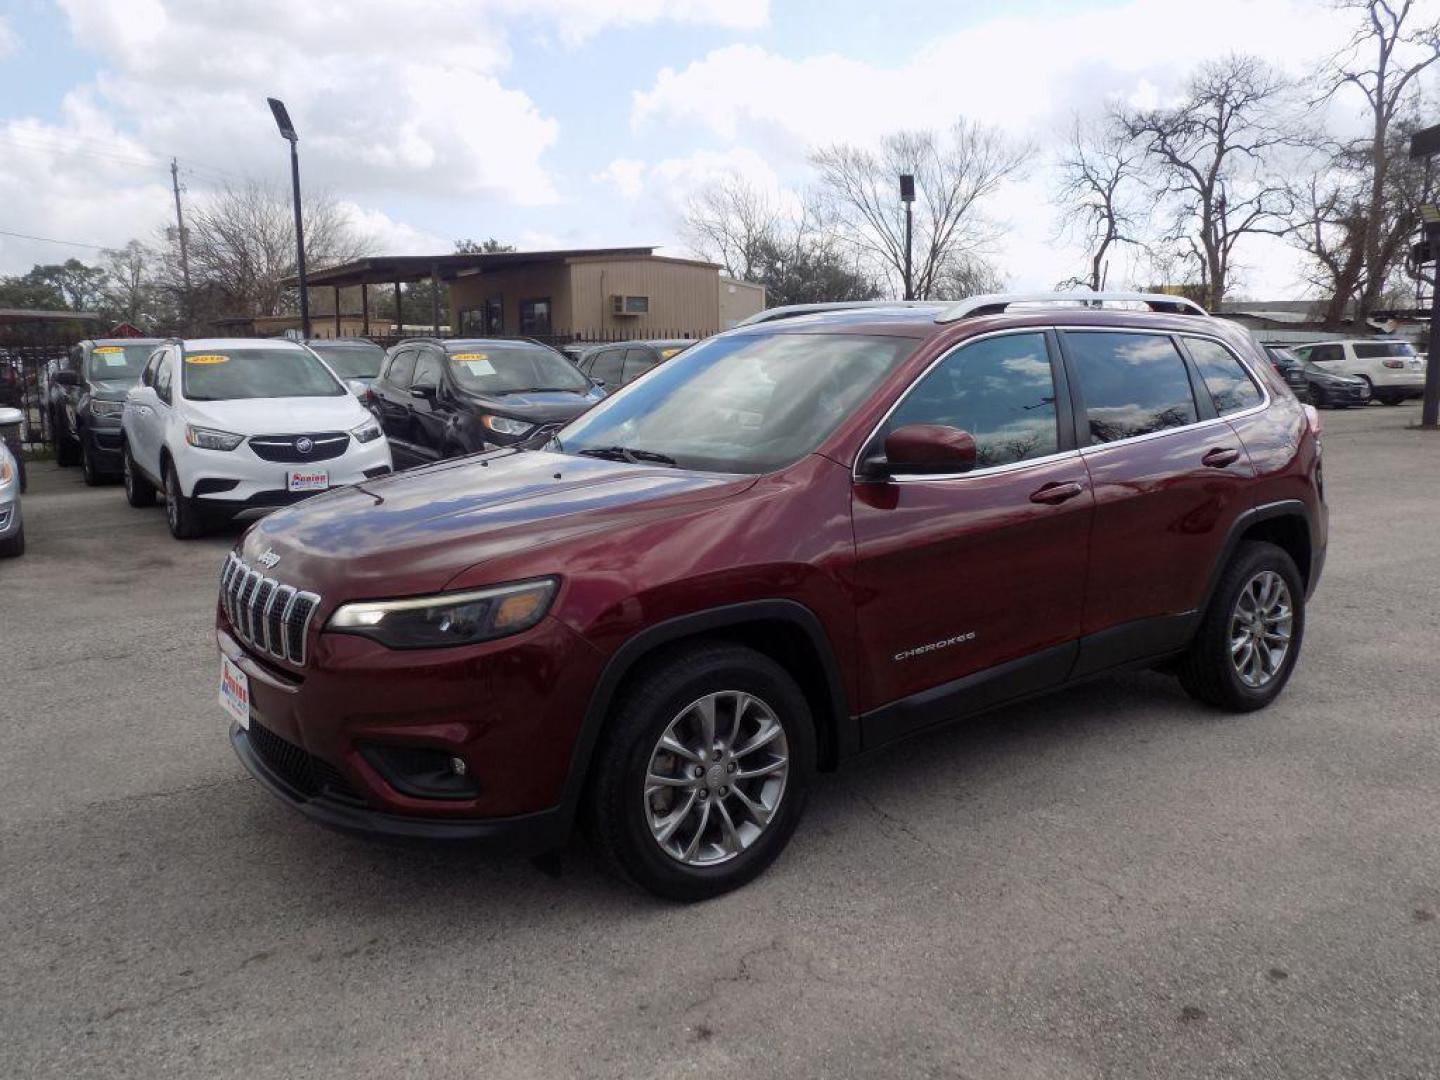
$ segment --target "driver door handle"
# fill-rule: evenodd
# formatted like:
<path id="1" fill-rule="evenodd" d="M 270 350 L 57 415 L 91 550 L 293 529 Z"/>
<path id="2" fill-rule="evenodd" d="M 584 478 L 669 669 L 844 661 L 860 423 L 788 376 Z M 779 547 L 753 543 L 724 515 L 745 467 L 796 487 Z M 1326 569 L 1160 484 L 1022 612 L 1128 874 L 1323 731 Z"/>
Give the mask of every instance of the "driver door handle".
<path id="1" fill-rule="evenodd" d="M 1054 482 L 1043 485 L 1029 496 L 1031 502 L 1040 504 L 1057 505 L 1081 494 L 1084 489 L 1081 484 L 1074 482 Z"/>
<path id="2" fill-rule="evenodd" d="M 1211 449 L 1203 455 L 1201 461 L 1205 466 L 1213 468 L 1224 468 L 1236 462 L 1240 456 L 1238 449 L 1227 447 Z"/>

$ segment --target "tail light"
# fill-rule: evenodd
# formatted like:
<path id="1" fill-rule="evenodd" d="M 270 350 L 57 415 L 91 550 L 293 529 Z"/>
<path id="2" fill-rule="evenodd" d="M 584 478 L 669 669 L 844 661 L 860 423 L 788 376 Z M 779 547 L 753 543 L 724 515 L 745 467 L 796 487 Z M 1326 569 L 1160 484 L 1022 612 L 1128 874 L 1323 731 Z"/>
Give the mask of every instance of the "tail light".
<path id="1" fill-rule="evenodd" d="M 1382 360 L 1382 366 L 1388 369 L 1403 369 L 1406 365 L 1404 360 L 1394 359 Z"/>

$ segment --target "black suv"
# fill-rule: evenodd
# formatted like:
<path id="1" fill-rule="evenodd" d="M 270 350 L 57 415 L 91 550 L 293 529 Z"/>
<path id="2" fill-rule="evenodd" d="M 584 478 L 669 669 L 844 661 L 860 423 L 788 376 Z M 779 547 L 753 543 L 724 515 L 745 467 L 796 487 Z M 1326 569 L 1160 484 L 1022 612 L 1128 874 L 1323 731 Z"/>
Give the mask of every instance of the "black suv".
<path id="1" fill-rule="evenodd" d="M 1368 405 L 1371 398 L 1370 385 L 1363 378 L 1330 372 L 1307 360 L 1301 359 L 1287 347 L 1275 345 L 1264 345 L 1265 353 L 1271 364 L 1284 379 L 1299 399 L 1318 407 L 1339 408 Z"/>
<path id="2" fill-rule="evenodd" d="M 696 342 L 686 339 L 664 339 L 624 342 L 588 349 L 576 362 L 576 366 L 588 377 L 608 391 L 613 391 L 633 381 L 641 375 L 671 358 Z"/>
<path id="3" fill-rule="evenodd" d="M 47 403 L 55 439 L 57 463 L 62 466 L 82 465 L 85 483 L 92 486 L 121 474 L 121 418 L 127 391 L 136 384 L 150 355 L 164 342 L 160 339 L 121 338 L 84 341 L 72 347 L 51 374 Z"/>
<path id="4" fill-rule="evenodd" d="M 537 342 L 481 339 L 414 339 L 393 346 L 371 390 L 371 404 L 390 443 L 397 469 L 483 450 L 525 443 L 578 417 L 603 397 L 603 392 L 560 353 Z"/>

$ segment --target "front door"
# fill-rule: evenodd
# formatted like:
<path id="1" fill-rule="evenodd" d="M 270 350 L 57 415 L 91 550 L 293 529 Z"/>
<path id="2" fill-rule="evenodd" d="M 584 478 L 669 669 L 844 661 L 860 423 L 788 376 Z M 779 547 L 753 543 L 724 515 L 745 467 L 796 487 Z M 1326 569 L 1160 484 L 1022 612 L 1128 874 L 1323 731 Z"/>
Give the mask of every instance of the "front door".
<path id="1" fill-rule="evenodd" d="M 450 425 L 451 409 L 447 402 L 446 394 L 447 382 L 441 353 L 437 349 L 423 348 L 419 351 L 412 386 L 409 439 L 417 454 L 427 461 L 439 460 L 452 447 L 446 446 Z"/>
<path id="2" fill-rule="evenodd" d="M 1093 503 L 1085 467 L 1074 447 L 1068 397 L 1053 335 L 1039 330 L 995 334 L 960 344 L 917 381 L 883 424 L 864 453 L 872 452 L 888 432 L 907 424 L 945 424 L 971 433 L 977 445 L 977 465 L 967 473 L 944 476 L 896 475 L 883 482 L 856 482 L 852 502 L 857 554 L 857 622 L 865 661 L 861 678 L 864 744 L 869 748 L 912 729 L 1062 681 L 1073 659 L 1080 627 Z"/>
<path id="3" fill-rule="evenodd" d="M 402 468 L 414 465 L 418 460 L 409 437 L 411 397 L 410 387 L 416 361 L 416 349 L 407 347 L 396 353 L 372 388 L 374 410 L 392 451 L 397 467 Z"/>

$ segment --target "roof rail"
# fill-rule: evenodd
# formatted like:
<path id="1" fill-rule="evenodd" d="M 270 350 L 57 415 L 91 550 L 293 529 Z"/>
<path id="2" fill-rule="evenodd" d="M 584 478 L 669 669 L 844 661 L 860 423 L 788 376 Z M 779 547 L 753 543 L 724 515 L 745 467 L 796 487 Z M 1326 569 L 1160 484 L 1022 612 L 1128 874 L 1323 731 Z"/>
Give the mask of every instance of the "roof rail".
<path id="1" fill-rule="evenodd" d="M 948 306 L 937 319 L 940 324 L 976 316 L 1002 313 L 1012 304 L 1027 303 L 1076 304 L 1087 307 L 1100 307 L 1107 303 L 1124 302 L 1145 303 L 1151 311 L 1175 314 L 1192 314 L 1205 316 L 1209 314 L 1201 305 L 1185 297 L 1154 293 L 1115 291 L 1094 292 L 1076 290 L 1064 292 L 1051 292 L 978 295 Z"/>
<path id="2" fill-rule="evenodd" d="M 735 328 L 810 314 L 832 311 L 874 308 L 934 308 L 944 306 L 944 301 L 927 300 L 917 301 L 893 300 L 870 300 L 866 301 L 846 301 L 824 302 L 777 306 L 763 310 L 736 323 Z"/>

